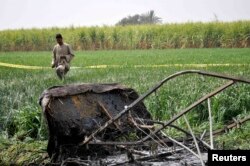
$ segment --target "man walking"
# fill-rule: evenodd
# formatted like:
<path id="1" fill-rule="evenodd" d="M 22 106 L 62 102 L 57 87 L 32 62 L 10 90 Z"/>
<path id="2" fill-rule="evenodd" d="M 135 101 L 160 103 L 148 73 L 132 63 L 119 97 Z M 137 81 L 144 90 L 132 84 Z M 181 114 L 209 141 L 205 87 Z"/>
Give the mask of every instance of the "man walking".
<path id="1" fill-rule="evenodd" d="M 57 75 L 61 80 L 64 79 L 65 76 L 68 71 L 69 71 L 70 67 L 70 62 L 74 56 L 73 50 L 71 48 L 69 44 L 63 42 L 63 38 L 61 34 L 56 34 L 56 39 L 57 43 L 54 47 L 53 49 L 52 60 L 52 68 L 55 68 L 56 70 Z"/>

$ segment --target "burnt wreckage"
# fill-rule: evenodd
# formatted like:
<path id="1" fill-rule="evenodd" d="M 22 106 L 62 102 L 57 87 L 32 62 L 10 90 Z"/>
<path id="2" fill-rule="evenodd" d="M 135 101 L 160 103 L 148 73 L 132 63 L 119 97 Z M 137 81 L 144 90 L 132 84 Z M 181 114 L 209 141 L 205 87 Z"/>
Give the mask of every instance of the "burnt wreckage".
<path id="1" fill-rule="evenodd" d="M 250 80 L 228 76 L 220 74 L 194 70 L 188 70 L 176 73 L 166 78 L 150 89 L 144 95 L 139 96 L 135 90 L 123 86 L 119 84 L 77 84 L 52 87 L 44 91 L 41 96 L 39 102 L 41 106 L 48 125 L 49 137 L 47 151 L 51 159 L 51 163 L 60 163 L 65 162 L 85 163 L 85 165 L 91 165 L 90 158 L 94 156 L 95 158 L 108 156 L 113 154 L 118 151 L 125 151 L 128 160 L 119 162 L 124 163 L 139 161 L 145 161 L 161 157 L 170 155 L 184 149 L 188 151 L 199 159 L 202 165 L 206 162 L 200 151 L 200 146 L 205 147 L 205 150 L 209 149 L 213 149 L 213 136 L 217 134 L 225 131 L 225 129 L 213 131 L 210 126 L 210 133 L 204 133 L 199 138 L 193 134 L 192 129 L 187 131 L 178 126 L 172 124 L 181 117 L 186 119 L 185 114 L 189 112 L 198 105 L 206 101 L 210 102 L 212 97 L 238 82 L 250 84 Z M 143 100 L 155 92 L 165 83 L 174 78 L 186 74 L 194 74 L 228 80 L 228 82 L 193 103 L 178 113 L 170 119 L 166 121 L 159 121 L 153 120 L 150 114 L 144 105 Z M 174 139 L 162 132 L 166 127 L 171 127 L 186 134 L 188 136 L 186 140 L 195 143 L 196 151 L 192 148 L 179 140 Z M 236 121 L 225 128 L 229 129 L 238 126 L 240 124 L 250 120 L 250 116 Z M 165 148 L 174 144 L 181 148 L 172 150 L 174 149 Z M 211 144 L 204 141 L 204 137 L 210 137 Z M 109 161 L 107 165 L 118 164 L 114 162 Z M 210 125 L 212 125 L 211 118 L 210 119 Z"/>

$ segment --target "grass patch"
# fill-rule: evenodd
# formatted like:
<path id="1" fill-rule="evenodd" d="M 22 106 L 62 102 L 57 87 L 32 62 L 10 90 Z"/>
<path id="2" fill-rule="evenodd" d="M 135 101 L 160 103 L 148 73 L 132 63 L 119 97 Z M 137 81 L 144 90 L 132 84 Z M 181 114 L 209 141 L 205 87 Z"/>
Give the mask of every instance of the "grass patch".
<path id="1" fill-rule="evenodd" d="M 54 69 L 39 69 L 35 70 L 12 68 L 0 66 L 0 128 L 2 139 L 0 145 L 1 147 L 1 162 L 5 163 L 19 155 L 18 150 L 23 149 L 30 145 L 35 147 L 40 145 L 44 148 L 45 142 L 25 142 L 26 138 L 30 138 L 33 140 L 46 140 L 47 137 L 46 128 L 42 122 L 42 112 L 38 103 L 38 99 L 43 90 L 51 86 L 75 83 L 109 83 L 118 82 L 133 88 L 141 94 L 145 93 L 147 90 L 167 76 L 181 70 L 196 69 L 222 73 L 246 78 L 250 79 L 250 72 L 248 64 L 250 64 L 250 49 L 247 48 L 243 49 L 189 49 L 147 50 L 107 51 L 92 51 L 76 52 L 75 58 L 72 62 L 72 66 L 83 68 L 71 69 L 66 78 L 65 82 L 62 82 L 57 78 Z M 167 120 L 196 100 L 224 83 L 225 81 L 188 75 L 171 81 L 144 101 L 148 109 L 155 119 L 163 120 Z M 244 116 L 249 115 L 250 104 L 250 86 L 243 84 L 237 84 L 212 99 L 212 109 L 214 117 L 214 129 L 222 127 L 232 121 L 232 117 Z M 0 62 L 14 64 L 49 67 L 51 60 L 51 52 L 0 52 Z M 216 146 L 221 147 L 224 141 L 224 148 L 250 148 L 247 144 L 250 139 L 249 135 L 250 131 L 249 124 L 245 124 L 241 130 L 233 130 L 229 133 L 218 138 Z M 204 103 L 187 115 L 197 134 L 208 128 L 207 118 L 208 120 L 207 105 L 208 104 Z M 230 65 L 197 67 L 185 65 L 186 64 L 246 64 L 237 66 Z M 5 146 L 2 140 L 13 139 L 18 142 L 10 146 Z M 84 68 L 92 65 L 112 65 L 105 68 Z M 176 123 L 185 127 L 183 119 L 176 122 Z M 166 64 L 184 64 L 177 66 L 163 66 Z M 15 162 L 22 164 L 26 162 L 17 159 Z M 168 131 L 169 134 L 178 135 L 176 132 Z M 232 144 L 236 140 L 240 140 L 239 144 Z M 164 65 L 159 67 L 152 67 L 152 65 Z M 142 67 L 135 67 L 140 64 Z M 120 67 L 111 67 L 115 65 Z"/>

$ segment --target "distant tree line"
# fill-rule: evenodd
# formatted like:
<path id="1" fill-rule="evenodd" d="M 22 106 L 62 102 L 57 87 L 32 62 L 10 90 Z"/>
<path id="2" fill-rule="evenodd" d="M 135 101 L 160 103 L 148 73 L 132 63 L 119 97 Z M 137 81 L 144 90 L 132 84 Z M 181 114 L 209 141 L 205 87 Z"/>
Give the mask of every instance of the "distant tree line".
<path id="1" fill-rule="evenodd" d="M 127 25 L 131 25 L 148 24 L 154 24 L 161 23 L 162 21 L 162 19 L 160 17 L 156 16 L 155 12 L 156 11 L 152 10 L 148 12 L 143 14 L 136 14 L 132 16 L 128 16 L 120 20 L 116 25 L 120 25 L 124 26 Z"/>

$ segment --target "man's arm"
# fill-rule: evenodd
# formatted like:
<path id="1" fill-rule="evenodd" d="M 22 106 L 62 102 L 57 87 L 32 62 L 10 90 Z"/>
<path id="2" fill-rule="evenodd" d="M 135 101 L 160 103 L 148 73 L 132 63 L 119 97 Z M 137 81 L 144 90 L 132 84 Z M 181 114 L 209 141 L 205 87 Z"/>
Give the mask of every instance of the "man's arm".
<path id="1" fill-rule="evenodd" d="M 71 46 L 69 44 L 68 46 L 69 54 L 73 56 L 74 56 L 74 53 Z"/>
<path id="2" fill-rule="evenodd" d="M 73 51 L 70 45 L 67 45 L 68 49 L 68 55 L 66 55 L 66 58 L 67 62 L 70 62 L 73 58 L 75 56 Z"/>
<path id="3" fill-rule="evenodd" d="M 54 47 L 52 53 L 52 58 L 51 67 L 54 68 L 55 67 L 56 57 L 56 47 Z"/>

